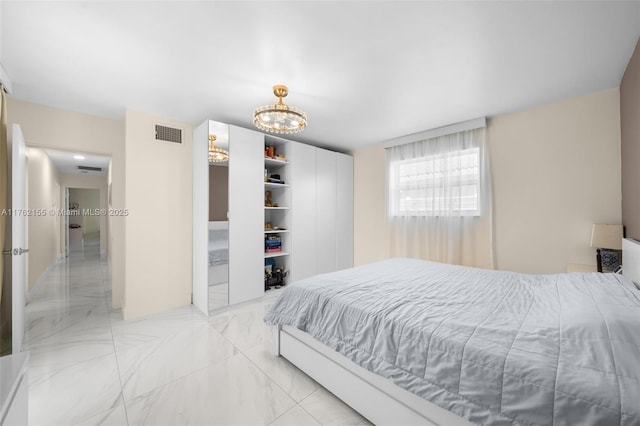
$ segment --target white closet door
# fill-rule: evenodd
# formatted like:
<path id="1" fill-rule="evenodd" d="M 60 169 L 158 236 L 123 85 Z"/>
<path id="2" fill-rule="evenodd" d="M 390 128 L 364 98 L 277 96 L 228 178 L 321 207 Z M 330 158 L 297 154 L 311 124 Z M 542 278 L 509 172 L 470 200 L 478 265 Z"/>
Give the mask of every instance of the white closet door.
<path id="1" fill-rule="evenodd" d="M 316 227 L 317 250 L 316 273 L 322 273 L 331 272 L 336 270 L 336 210 L 337 206 L 336 199 L 337 171 L 337 153 L 322 149 L 318 149 L 316 153 L 316 181 L 317 229 Z"/>
<path id="2" fill-rule="evenodd" d="M 229 160 L 229 303 L 234 304 L 260 297 L 264 295 L 264 254 L 263 250 L 264 216 L 264 136 L 260 133 L 230 125 Z"/>
<path id="3" fill-rule="evenodd" d="M 208 162 L 208 145 L 209 123 L 208 120 L 193 131 L 193 240 L 192 244 L 193 262 L 192 293 L 192 302 L 203 314 L 208 315 L 208 285 L 207 281 L 208 267 L 208 199 L 209 195 Z"/>
<path id="4" fill-rule="evenodd" d="M 290 283 L 316 274 L 316 232 L 317 228 L 316 219 L 317 215 L 316 204 L 316 154 L 317 148 L 299 143 L 291 143 L 290 167 L 292 175 L 291 179 L 292 187 L 292 221 L 291 238 L 292 242 L 291 255 L 291 272 Z"/>
<path id="5" fill-rule="evenodd" d="M 336 270 L 339 270 L 353 267 L 354 234 L 353 221 L 354 216 L 353 195 L 353 157 L 343 154 L 337 153 L 337 160 L 336 213 Z"/>

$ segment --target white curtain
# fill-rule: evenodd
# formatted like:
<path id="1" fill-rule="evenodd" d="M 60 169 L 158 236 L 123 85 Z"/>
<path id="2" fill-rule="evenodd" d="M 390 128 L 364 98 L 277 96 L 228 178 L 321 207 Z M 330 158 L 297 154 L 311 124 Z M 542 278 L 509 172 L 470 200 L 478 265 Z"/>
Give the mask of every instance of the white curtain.
<path id="1" fill-rule="evenodd" d="M 394 257 L 410 257 L 455 264 L 494 269 L 492 226 L 492 207 L 489 153 L 485 139 L 485 128 L 479 128 L 417 142 L 387 148 L 387 195 L 390 253 Z"/>

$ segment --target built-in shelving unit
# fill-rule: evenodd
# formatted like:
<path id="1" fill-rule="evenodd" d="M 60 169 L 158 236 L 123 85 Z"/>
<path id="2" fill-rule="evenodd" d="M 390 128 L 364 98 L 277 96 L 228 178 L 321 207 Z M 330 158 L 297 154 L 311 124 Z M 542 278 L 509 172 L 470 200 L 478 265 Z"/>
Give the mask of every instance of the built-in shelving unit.
<path id="1" fill-rule="evenodd" d="M 293 283 L 314 275 L 351 267 L 353 262 L 353 157 L 253 130 L 208 120 L 194 130 L 193 139 L 193 303 L 204 313 L 209 313 L 209 250 L 208 237 L 209 215 L 208 136 L 213 133 L 222 141 L 228 141 L 230 160 L 228 166 L 229 193 L 228 200 L 229 235 L 228 248 L 228 302 L 232 305 L 257 299 L 265 295 L 265 269 L 287 271 L 282 284 Z M 273 146 L 276 156 L 265 157 L 265 147 Z M 266 203 L 267 190 L 271 201 Z"/>
<path id="2" fill-rule="evenodd" d="M 273 183 L 269 182 L 265 182 L 265 187 L 276 188 L 284 187 L 288 187 L 291 185 L 287 184 Z"/>
<path id="3" fill-rule="evenodd" d="M 289 141 L 284 140 L 276 137 L 265 135 L 264 181 L 265 197 L 265 227 L 264 231 L 265 237 L 265 290 L 286 284 L 290 263 L 289 259 L 291 250 L 290 231 L 291 219 L 290 221 L 291 197 L 290 190 L 292 185 L 290 181 L 291 177 L 289 155 Z M 281 182 L 273 182 L 274 178 Z M 275 227 L 283 229 L 273 229 Z"/>

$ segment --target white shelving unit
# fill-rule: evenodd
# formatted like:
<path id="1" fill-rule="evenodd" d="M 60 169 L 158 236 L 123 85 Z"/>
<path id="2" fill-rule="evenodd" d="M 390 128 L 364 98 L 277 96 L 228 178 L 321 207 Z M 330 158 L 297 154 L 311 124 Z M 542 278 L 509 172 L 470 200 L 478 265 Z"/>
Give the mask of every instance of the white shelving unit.
<path id="1" fill-rule="evenodd" d="M 229 141 L 230 158 L 229 163 L 229 304 L 233 305 L 263 297 L 265 290 L 265 263 L 288 272 L 283 284 L 291 283 L 316 274 L 353 266 L 353 160 L 350 156 L 223 123 L 207 121 L 194 130 L 193 136 L 193 302 L 203 313 L 208 313 L 208 163 L 207 159 L 208 135 L 212 133 Z M 280 238 L 280 251 L 267 253 L 265 238 Z M 273 146 L 277 154 L 282 154 L 285 158 L 265 158 L 266 146 Z M 265 182 L 264 170 L 268 176 L 279 175 L 283 183 Z M 270 190 L 272 206 L 266 207 L 265 192 Z M 271 229 L 265 229 L 265 223 L 271 223 Z"/>
<path id="2" fill-rule="evenodd" d="M 264 232 L 265 236 L 265 271 L 269 264 L 272 270 L 289 271 L 290 263 L 289 259 L 291 247 L 290 234 L 291 221 L 290 217 L 291 201 L 292 197 L 290 193 L 292 184 L 290 180 L 291 176 L 289 159 L 290 153 L 290 142 L 276 137 L 265 135 L 265 157 L 264 161 L 265 175 L 264 187 L 265 191 L 265 206 L 264 210 L 265 226 Z M 275 244 L 280 244 L 280 252 L 267 252 L 268 240 Z M 279 158 L 272 158 L 267 156 L 269 148 L 273 149 L 276 155 L 283 155 L 285 159 Z M 268 179 L 277 176 L 285 183 L 268 182 Z M 267 205 L 267 191 L 270 195 L 272 205 Z M 265 290 L 267 290 L 267 280 L 265 274 Z M 275 230 L 271 227 L 282 228 Z M 284 284 L 288 281 L 285 277 Z"/>

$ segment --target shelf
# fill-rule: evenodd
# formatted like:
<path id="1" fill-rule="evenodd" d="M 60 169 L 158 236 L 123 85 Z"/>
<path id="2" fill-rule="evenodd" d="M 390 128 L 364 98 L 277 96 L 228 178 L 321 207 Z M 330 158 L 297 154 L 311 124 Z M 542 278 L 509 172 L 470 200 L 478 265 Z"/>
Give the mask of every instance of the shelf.
<path id="1" fill-rule="evenodd" d="M 264 185 L 267 187 L 273 188 L 276 187 L 289 187 L 290 185 L 288 184 L 284 184 L 268 182 L 264 182 Z"/>
<path id="2" fill-rule="evenodd" d="M 288 165 L 289 163 L 288 161 L 284 160 L 285 161 L 281 160 L 275 159 L 269 157 L 265 157 L 264 159 L 265 163 L 266 164 L 274 166 L 279 166 Z"/>
<path id="3" fill-rule="evenodd" d="M 264 206 L 265 210 L 287 210 L 290 208 L 288 207 L 268 207 Z"/>
<path id="4" fill-rule="evenodd" d="M 267 258 L 271 258 L 284 256 L 288 256 L 290 254 L 286 252 L 276 252 L 274 253 L 265 253 L 264 257 Z"/>
<path id="5" fill-rule="evenodd" d="M 267 234 L 285 233 L 289 232 L 289 230 L 265 230 L 264 233 Z"/>

